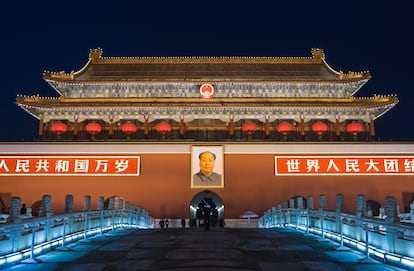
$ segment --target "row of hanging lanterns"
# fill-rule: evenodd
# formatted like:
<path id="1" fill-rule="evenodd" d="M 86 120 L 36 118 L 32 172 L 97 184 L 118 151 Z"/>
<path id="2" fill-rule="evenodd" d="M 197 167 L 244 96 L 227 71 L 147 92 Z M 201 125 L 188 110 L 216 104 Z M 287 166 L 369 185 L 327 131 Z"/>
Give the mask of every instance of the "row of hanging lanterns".
<path id="1" fill-rule="evenodd" d="M 66 132 L 68 128 L 66 124 L 62 122 L 55 122 L 51 124 L 51 131 L 58 135 L 60 135 Z M 95 135 L 101 132 L 102 130 L 102 126 L 98 123 L 94 122 L 90 122 L 85 126 L 85 130 L 89 133 L 93 135 Z"/>
<path id="2" fill-rule="evenodd" d="M 64 133 L 68 130 L 68 126 L 64 123 L 59 121 L 51 124 L 51 131 L 58 135 L 60 135 Z M 89 122 L 85 127 L 85 129 L 89 134 L 94 135 L 99 134 L 102 130 L 102 125 L 96 122 Z M 121 129 L 123 133 L 127 134 L 131 134 L 136 132 L 137 130 L 137 125 L 131 122 L 127 122 L 123 124 L 122 123 Z M 156 130 L 162 134 L 164 135 L 172 130 L 172 126 L 168 123 L 165 122 L 161 122 L 156 125 Z"/>
<path id="3" fill-rule="evenodd" d="M 66 132 L 68 128 L 66 124 L 60 121 L 52 123 L 51 127 L 51 131 L 58 135 L 60 135 Z M 328 125 L 322 121 L 318 121 L 312 124 L 311 128 L 314 133 L 321 135 L 328 130 Z M 96 122 L 89 122 L 85 127 L 85 129 L 89 134 L 94 135 L 99 134 L 102 130 L 102 125 Z M 276 126 L 276 130 L 281 134 L 286 135 L 293 130 L 293 125 L 290 123 L 285 121 L 280 123 Z M 352 122 L 346 125 L 347 132 L 355 135 L 363 131 L 363 127 L 361 123 L 357 122 Z M 172 130 L 172 125 L 166 122 L 161 122 L 156 125 L 156 129 L 160 134 L 164 136 Z M 131 134 L 137 132 L 137 125 L 131 122 L 127 122 L 121 125 L 122 132 L 126 134 Z M 253 122 L 245 122 L 242 126 L 242 131 L 247 133 L 250 137 L 257 129 L 257 125 Z"/>
<path id="4" fill-rule="evenodd" d="M 318 122 L 313 123 L 311 127 L 312 131 L 320 136 L 324 133 L 328 131 L 328 125 L 325 123 L 321 121 L 316 121 Z M 291 123 L 284 121 L 285 122 L 280 122 L 276 127 L 277 132 L 278 132 L 283 135 L 286 135 L 293 130 L 293 126 Z M 347 132 L 352 134 L 355 135 L 363 131 L 363 127 L 361 123 L 357 122 L 352 122 L 347 124 L 346 128 Z M 245 122 L 242 126 L 242 131 L 246 132 L 250 137 L 252 135 L 251 134 L 257 130 L 257 125 L 253 122 Z"/>

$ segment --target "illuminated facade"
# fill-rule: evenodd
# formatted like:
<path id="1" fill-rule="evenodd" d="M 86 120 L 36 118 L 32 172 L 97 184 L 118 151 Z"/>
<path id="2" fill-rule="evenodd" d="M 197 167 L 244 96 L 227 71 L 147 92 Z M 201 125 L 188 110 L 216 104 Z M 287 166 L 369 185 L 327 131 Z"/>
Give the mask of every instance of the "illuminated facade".
<path id="1" fill-rule="evenodd" d="M 398 103 L 397 96 L 379 96 L 358 98 L 353 95 L 371 78 L 368 72 L 354 72 L 344 73 L 333 70 L 326 62 L 323 49 L 312 49 L 312 57 L 142 57 L 136 58 L 114 57 L 103 57 L 101 48 L 90 51 L 89 62 L 79 71 L 68 73 L 45 72 L 43 78 L 61 95 L 56 98 L 33 96 L 17 96 L 16 103 L 39 120 L 39 140 L 50 140 L 157 140 L 161 139 L 172 140 L 216 141 L 248 139 L 277 141 L 281 140 L 296 141 L 336 141 L 351 140 L 370 141 L 375 137 L 374 121 Z"/>
<path id="2" fill-rule="evenodd" d="M 3 199 L 18 195 L 30 206 L 46 194 L 54 195 L 56 212 L 64 209 L 64 196 L 70 194 L 79 199 L 88 193 L 94 202 L 101 196 L 107 198 L 115 196 L 133 199 L 156 218 L 170 217 L 175 218 L 188 217 L 195 219 L 197 206 L 206 194 L 213 198 L 219 212 L 219 217 L 234 218 L 248 210 L 261 214 L 270 207 L 292 198 L 312 196 L 316 200 L 321 194 L 326 195 L 328 208 L 334 209 L 336 193 L 342 193 L 346 197 L 344 211 L 354 212 L 356 196 L 364 194 L 366 198 L 381 205 L 386 196 L 394 196 L 401 209 L 406 208 L 414 198 L 414 144 L 372 142 L 375 136 L 374 121 L 398 103 L 397 96 L 379 96 L 360 98 L 354 96 L 370 78 L 370 73 L 337 72 L 326 63 L 324 51 L 313 48 L 311 57 L 143 57 L 136 58 L 103 57 L 101 48 L 90 51 L 89 61 L 81 70 L 70 73 L 44 72 L 44 79 L 59 93 L 60 97 L 17 96 L 16 103 L 39 121 L 39 142 L 15 144 L 0 144 L 0 179 Z M 217 184 L 208 186 L 209 179 L 198 178 L 201 151 L 214 151 Z"/>

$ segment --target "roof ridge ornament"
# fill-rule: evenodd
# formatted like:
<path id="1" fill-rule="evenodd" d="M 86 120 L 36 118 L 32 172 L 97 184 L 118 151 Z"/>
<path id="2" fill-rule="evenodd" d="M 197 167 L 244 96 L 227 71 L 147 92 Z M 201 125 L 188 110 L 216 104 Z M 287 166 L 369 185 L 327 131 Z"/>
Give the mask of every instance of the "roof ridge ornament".
<path id="1" fill-rule="evenodd" d="M 312 57 L 317 60 L 321 60 L 325 59 L 325 54 L 323 49 L 317 48 L 313 48 L 311 49 Z"/>
<path id="2" fill-rule="evenodd" d="M 89 57 L 91 60 L 93 62 L 97 60 L 102 58 L 103 50 L 104 49 L 97 47 L 99 48 L 93 49 L 91 49 L 89 55 Z"/>

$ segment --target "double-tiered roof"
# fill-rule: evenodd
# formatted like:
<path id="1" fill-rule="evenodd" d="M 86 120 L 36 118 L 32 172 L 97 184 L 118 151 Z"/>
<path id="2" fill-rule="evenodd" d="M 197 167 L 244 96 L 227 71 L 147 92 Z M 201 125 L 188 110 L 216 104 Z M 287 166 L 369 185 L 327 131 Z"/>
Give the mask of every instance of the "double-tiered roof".
<path id="1" fill-rule="evenodd" d="M 220 125 L 238 121 L 253 120 L 259 123 L 269 123 L 281 120 L 288 120 L 305 123 L 315 120 L 327 120 L 331 122 L 344 122 L 350 120 L 371 123 L 398 103 L 397 96 L 379 96 L 359 98 L 353 96 L 370 78 L 369 72 L 354 72 L 344 73 L 333 70 L 326 62 L 323 49 L 312 49 L 312 57 L 102 57 L 103 49 L 93 49 L 85 66 L 78 71 L 69 73 L 61 72 L 45 72 L 43 77 L 60 95 L 60 97 L 18 96 L 15 103 L 44 123 L 56 121 L 79 122 L 87 120 L 100 120 L 110 124 L 130 120 L 149 123 L 164 120 L 186 123 L 191 128 L 196 129 L 202 120 L 218 120 Z M 212 93 L 208 98 L 203 97 L 202 89 L 206 85 Z"/>

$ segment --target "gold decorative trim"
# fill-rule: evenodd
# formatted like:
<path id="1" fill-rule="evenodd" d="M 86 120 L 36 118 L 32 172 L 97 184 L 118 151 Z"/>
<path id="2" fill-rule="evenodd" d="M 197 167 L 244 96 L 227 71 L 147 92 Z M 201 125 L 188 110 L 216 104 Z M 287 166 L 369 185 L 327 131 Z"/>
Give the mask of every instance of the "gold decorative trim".
<path id="1" fill-rule="evenodd" d="M 204 56 L 182 57 L 103 57 L 103 48 L 97 48 L 95 49 L 91 49 L 89 55 L 89 62 L 85 69 L 89 65 L 120 65 L 127 64 L 131 65 L 148 64 L 229 64 L 317 64 L 326 65 L 325 60 L 325 54 L 323 49 L 313 48 L 311 50 L 312 57 L 243 57 L 233 56 L 235 57 L 218 56 L 202 57 Z M 57 80 L 74 80 L 77 76 L 77 72 L 65 73 L 64 71 L 56 72 L 45 71 L 42 76 L 46 79 Z M 345 80 L 349 80 L 370 79 L 370 73 L 365 71 L 360 73 L 352 72 L 348 72 L 346 75 L 341 72 L 337 72 L 336 76 L 340 79 Z M 181 80 L 172 78 L 171 79 L 167 79 L 164 81 L 179 81 Z M 145 78 L 141 81 L 147 81 L 155 79 L 151 77 L 151 79 L 145 80 Z M 215 81 L 214 76 L 208 81 Z M 189 78 L 186 78 L 187 81 L 193 79 Z M 105 81 L 105 77 L 100 80 Z M 247 78 L 244 80 L 252 80 Z M 119 81 L 123 81 L 121 78 Z"/>
<path id="2" fill-rule="evenodd" d="M 102 57 L 103 50 L 100 48 L 96 49 L 92 49 L 90 53 L 90 59 L 92 60 L 92 64 L 195 64 L 199 63 L 224 64 L 313 64 L 321 63 L 324 58 L 324 53 L 322 49 L 312 49 L 312 57 L 240 57 L 236 56 L 232 57 L 220 56 L 212 56 L 206 57 L 200 56 L 186 57 L 182 56 L 176 57 Z"/>
<path id="3" fill-rule="evenodd" d="M 62 97 L 54 98 L 44 98 L 37 96 L 19 96 L 15 99 L 17 104 L 30 104 L 34 106 L 57 107 L 65 106 L 66 107 L 71 106 L 75 107 L 89 105 L 97 106 L 108 105 L 112 106 L 116 105 L 121 106 L 134 106 L 138 104 L 145 105 L 149 104 L 155 107 L 167 105 L 168 106 L 187 104 L 189 106 L 214 106 L 237 105 L 244 106 L 246 105 L 255 107 L 268 106 L 274 104 L 291 104 L 295 105 L 304 104 L 313 104 L 311 107 L 325 106 L 335 104 L 340 104 L 344 106 L 359 106 L 363 105 L 367 106 L 398 103 L 398 97 L 393 95 L 389 96 L 377 96 L 357 98 L 352 96 L 348 98 L 212 98 L 207 100 L 200 98 L 66 98 Z"/>

